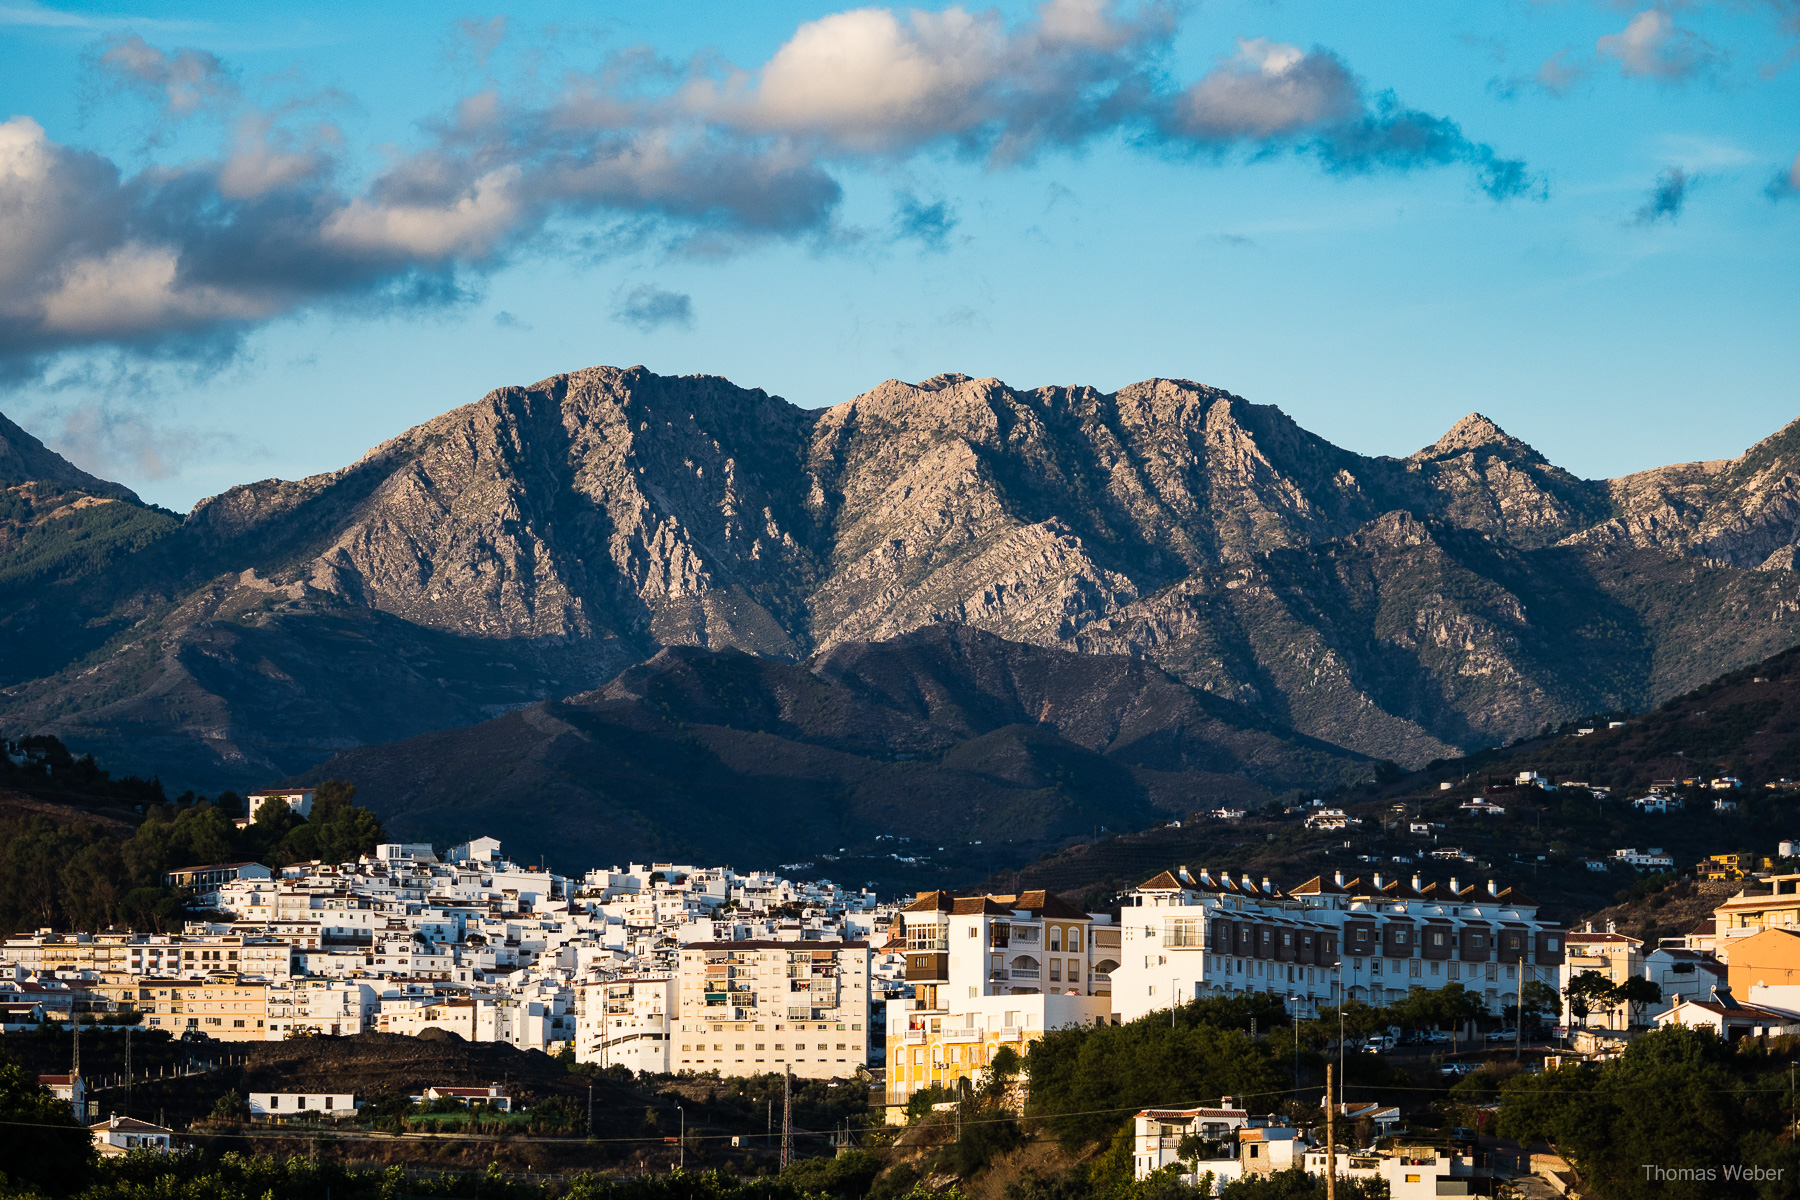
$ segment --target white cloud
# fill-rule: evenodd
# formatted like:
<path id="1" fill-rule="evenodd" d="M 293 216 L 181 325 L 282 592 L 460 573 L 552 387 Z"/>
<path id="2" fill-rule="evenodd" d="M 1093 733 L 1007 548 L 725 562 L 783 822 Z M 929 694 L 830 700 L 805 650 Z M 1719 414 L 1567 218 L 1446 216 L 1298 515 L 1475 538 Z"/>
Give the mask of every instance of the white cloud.
<path id="1" fill-rule="evenodd" d="M 481 175 L 466 192 L 440 204 L 389 202 L 358 198 L 322 224 L 322 240 L 338 249 L 404 259 L 483 258 L 518 222 L 523 205 L 518 186 L 523 172 L 514 164 Z"/>
<path id="2" fill-rule="evenodd" d="M 127 85 L 162 95 L 164 111 L 175 119 L 190 116 L 206 108 L 236 100 L 237 90 L 222 62 L 211 53 L 190 49 L 167 52 L 151 46 L 139 34 L 133 33 L 109 44 L 97 59 L 101 69 Z"/>
<path id="3" fill-rule="evenodd" d="M 1287 135 L 1351 119 L 1362 110 L 1362 100 L 1355 80 L 1335 56 L 1261 39 L 1238 40 L 1238 54 L 1224 61 L 1185 92 L 1175 109 L 1178 126 L 1188 135 L 1203 140 L 1227 141 L 1242 138 L 1265 138 Z"/>
<path id="4" fill-rule="evenodd" d="M 172 248 L 130 242 L 102 255 L 77 257 L 67 263 L 55 285 L 40 298 L 42 330 L 53 335 L 126 339 L 170 328 L 191 328 L 221 321 L 255 320 L 274 315 L 277 306 L 231 290 L 181 282 L 178 255 Z"/>
<path id="5" fill-rule="evenodd" d="M 1724 57 L 1721 51 L 1695 32 L 1676 26 L 1672 16 L 1664 10 L 1653 8 L 1635 14 L 1621 33 L 1599 37 L 1596 47 L 1600 55 L 1618 62 L 1621 73 L 1629 77 L 1653 78 L 1668 82 L 1679 82 L 1712 72 L 1722 65 Z"/>
<path id="6" fill-rule="evenodd" d="M 1162 65 L 1173 43 L 1175 4 L 1153 0 L 1125 9 L 1115 0 L 1045 0 L 1028 19 L 1010 24 L 991 11 L 854 9 L 803 23 L 763 64 L 744 71 L 712 60 L 665 64 L 643 49 L 621 53 L 541 102 L 490 81 L 423 126 L 426 139 L 359 183 L 348 182 L 342 138 L 331 125 L 296 126 L 304 105 L 258 106 L 222 61 L 200 50 L 161 50 L 133 34 L 107 44 L 95 66 L 127 90 L 152 97 L 165 118 L 232 113 L 228 145 L 216 159 L 152 164 L 131 175 L 103 156 L 53 143 L 29 117 L 0 122 L 0 371 L 27 378 L 64 350 L 100 345 L 216 356 L 252 324 L 308 305 L 349 299 L 422 306 L 467 296 L 463 275 L 483 273 L 543 234 L 548 221 L 601 217 L 632 238 L 673 237 L 690 252 L 740 247 L 760 237 L 829 233 L 842 193 L 834 169 L 942 148 L 1002 167 L 1118 134 L 1141 146 L 1232 146 L 1308 153 L 1328 170 L 1354 172 L 1466 163 L 1489 195 L 1503 199 L 1531 189 L 1524 167 L 1465 137 L 1451 120 L 1406 108 L 1388 92 L 1371 94 L 1331 51 L 1250 38 L 1185 91 L 1169 83 Z M 925 204 L 909 196 L 894 224 L 901 234 L 942 250 L 956 217 L 948 200 Z M 492 21 L 463 29 L 478 56 L 490 52 L 505 27 Z"/>

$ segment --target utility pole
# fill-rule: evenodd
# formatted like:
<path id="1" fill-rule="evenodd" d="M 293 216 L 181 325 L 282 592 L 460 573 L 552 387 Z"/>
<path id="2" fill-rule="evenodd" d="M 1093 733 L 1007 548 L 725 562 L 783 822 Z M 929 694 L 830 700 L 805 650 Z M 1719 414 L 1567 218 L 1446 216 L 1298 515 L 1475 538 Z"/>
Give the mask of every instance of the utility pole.
<path id="1" fill-rule="evenodd" d="M 680 1138 L 678 1162 L 678 1170 L 685 1171 L 685 1110 L 683 1106 L 678 1105 L 677 1110 L 680 1115 Z"/>
<path id="2" fill-rule="evenodd" d="M 1337 1086 L 1337 1102 L 1341 1104 L 1343 1100 L 1343 1083 L 1345 1052 L 1345 1017 L 1341 1000 L 1339 1008 L 1340 1030 L 1340 1061 L 1338 1069 Z M 1329 1063 L 1328 1066 L 1328 1076 L 1327 1099 L 1330 1100 Z"/>
<path id="3" fill-rule="evenodd" d="M 1526 968 L 1526 953 L 1523 947 L 1523 935 L 1518 935 L 1521 940 L 1521 952 L 1518 967 L 1518 983 L 1515 1026 L 1515 1061 L 1522 1059 L 1522 1038 L 1524 1013 L 1522 1000 L 1524 979 Z"/>
<path id="4" fill-rule="evenodd" d="M 1327 1191 L 1326 1200 L 1336 1200 L 1335 1191 L 1335 1108 L 1331 1099 L 1333 1079 L 1332 1064 L 1326 1063 L 1326 1109 L 1327 1143 L 1326 1148 L 1328 1156 L 1327 1173 Z"/>
<path id="5" fill-rule="evenodd" d="M 124 1032 L 125 1036 L 124 1049 L 125 1079 L 124 1083 L 125 1097 L 124 1104 L 125 1114 L 129 1117 L 131 1104 L 132 1067 L 131 1060 L 131 1025 L 126 1025 Z"/>
<path id="6" fill-rule="evenodd" d="M 593 1087 L 591 1083 L 588 1086 L 587 1123 L 587 1136 L 591 1138 L 593 1135 Z"/>
<path id="7" fill-rule="evenodd" d="M 1299 1065 L 1299 1027 L 1300 997 L 1296 994 L 1289 997 L 1291 1011 L 1290 1032 L 1293 1043 L 1294 1053 L 1294 1098 L 1297 1104 L 1299 1097 L 1300 1084 Z"/>
<path id="8" fill-rule="evenodd" d="M 782 1170 L 792 1164 L 793 1156 L 791 1090 L 791 1066 L 784 1069 L 784 1114 L 782 1140 L 780 1150 L 779 1164 Z"/>

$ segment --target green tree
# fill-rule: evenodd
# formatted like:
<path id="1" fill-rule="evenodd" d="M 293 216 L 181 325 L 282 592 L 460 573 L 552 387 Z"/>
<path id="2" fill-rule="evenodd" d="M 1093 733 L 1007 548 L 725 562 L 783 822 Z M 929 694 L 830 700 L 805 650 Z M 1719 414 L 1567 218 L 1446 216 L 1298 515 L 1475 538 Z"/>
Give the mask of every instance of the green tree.
<path id="1" fill-rule="evenodd" d="M 1659 1003 L 1662 999 L 1662 987 L 1655 981 L 1640 977 L 1632 977 L 1622 981 L 1611 989 L 1609 998 L 1614 1004 L 1625 1006 L 1628 1025 L 1642 1024 L 1644 1005 Z"/>
<path id="2" fill-rule="evenodd" d="M 1027 1114 L 1043 1121 L 1068 1148 L 1113 1137 L 1136 1108 L 1215 1098 L 1221 1095 L 1281 1091 L 1286 1075 L 1266 1042 L 1251 1040 L 1245 1028 L 1214 1025 L 1215 1018 L 1249 1021 L 1243 1006 L 1197 1003 L 1169 1013 L 1156 1013 L 1124 1025 L 1052 1030 L 1035 1044 L 1025 1064 L 1031 1082 Z"/>
<path id="3" fill-rule="evenodd" d="M 67 1196 L 80 1190 L 91 1178 L 97 1153 L 85 1128 L 75 1120 L 70 1105 L 51 1096 L 25 1069 L 0 1054 L 0 1195 L 28 1194 L 34 1190 L 50 1196 Z"/>
<path id="4" fill-rule="evenodd" d="M 1784 1137 L 1789 1117 L 1786 1055 L 1772 1056 L 1752 1044 L 1741 1052 L 1705 1030 L 1676 1026 L 1649 1032 L 1632 1041 L 1620 1058 L 1606 1063 L 1565 1067 L 1539 1074 L 1519 1074 L 1502 1086 L 1499 1133 L 1525 1143 L 1548 1141 L 1575 1164 L 1591 1192 L 1602 1200 L 1696 1200 L 1760 1194 L 1754 1185 L 1718 1177 L 1719 1163 L 1731 1163 L 1782 1171 L 1781 1180 L 1800 1178 L 1800 1149 Z M 1677 1175 L 1646 1174 L 1646 1165 Z"/>
<path id="5" fill-rule="evenodd" d="M 1573 976 L 1563 993 L 1567 999 L 1571 1013 L 1578 1022 L 1585 1021 L 1596 1006 L 1609 1004 L 1613 984 L 1604 974 L 1591 970 L 1585 970 Z"/>

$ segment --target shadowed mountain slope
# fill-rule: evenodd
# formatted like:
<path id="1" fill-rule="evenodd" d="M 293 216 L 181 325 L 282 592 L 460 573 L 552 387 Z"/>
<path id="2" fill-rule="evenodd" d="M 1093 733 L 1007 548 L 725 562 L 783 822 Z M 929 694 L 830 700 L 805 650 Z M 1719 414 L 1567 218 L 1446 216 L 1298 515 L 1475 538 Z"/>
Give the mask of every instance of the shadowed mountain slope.
<path id="1" fill-rule="evenodd" d="M 1190 689 L 1141 659 L 1088 655 L 1011 643 L 975 629 L 938 625 L 880 644 L 843 644 L 805 664 L 688 647 L 666 649 L 590 694 L 530 706 L 476 726 L 342 752 L 304 778 L 348 778 L 396 836 L 447 843 L 500 827 L 526 852 L 569 864 L 628 857 L 771 862 L 839 853 L 870 855 L 880 834 L 929 842 L 928 855 L 963 862 L 1016 861 L 1098 828 L 1132 828 L 1204 804 L 1256 802 L 1290 789 L 1330 787 L 1371 776 L 1370 761 L 1280 729 L 1239 706 Z"/>

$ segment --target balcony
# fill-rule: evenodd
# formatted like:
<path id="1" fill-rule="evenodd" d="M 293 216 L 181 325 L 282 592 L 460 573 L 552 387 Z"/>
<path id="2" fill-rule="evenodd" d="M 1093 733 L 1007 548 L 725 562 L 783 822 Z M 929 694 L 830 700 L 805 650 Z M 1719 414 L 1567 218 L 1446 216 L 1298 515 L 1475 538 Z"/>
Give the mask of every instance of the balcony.
<path id="1" fill-rule="evenodd" d="M 1035 981 L 1040 979 L 1042 973 L 1040 969 L 1027 969 L 1015 968 L 1010 971 L 1010 978 L 1014 980 Z"/>

